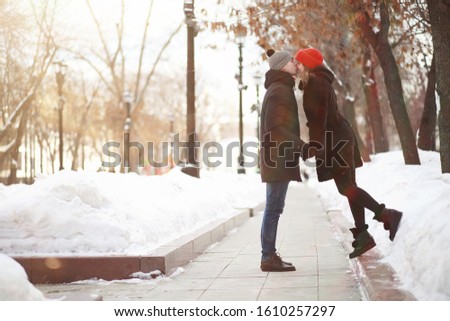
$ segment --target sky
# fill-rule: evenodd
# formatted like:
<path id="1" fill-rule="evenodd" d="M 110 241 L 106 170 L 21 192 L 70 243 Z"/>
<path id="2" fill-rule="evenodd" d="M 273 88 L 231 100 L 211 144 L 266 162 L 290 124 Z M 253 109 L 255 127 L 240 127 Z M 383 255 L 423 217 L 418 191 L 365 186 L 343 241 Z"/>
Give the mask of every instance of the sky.
<path id="1" fill-rule="evenodd" d="M 214 33 L 202 28 L 195 39 L 196 76 L 203 87 L 196 92 L 207 91 L 210 95 L 213 104 L 218 104 L 228 111 L 233 120 L 238 113 L 238 84 L 235 76 L 238 72 L 238 49 L 237 44 L 223 33 Z M 183 0 L 155 0 L 151 17 L 148 38 L 149 45 L 144 60 L 147 70 L 150 68 L 160 48 L 171 33 L 184 19 Z M 66 0 L 58 6 L 58 20 L 64 34 L 71 34 L 75 37 L 81 37 L 78 45 L 100 48 L 96 30 L 85 1 L 79 0 Z M 267 62 L 263 62 L 261 58 L 263 51 L 256 44 L 255 39 L 250 36 L 246 38 L 243 50 L 243 81 L 249 88 L 243 92 L 244 121 L 254 125 L 256 115 L 250 112 L 250 106 L 256 102 L 256 84 L 253 76 L 257 73 L 263 74 L 268 69 Z M 145 19 L 150 0 L 125 0 L 125 38 L 124 47 L 128 62 L 137 64 Z M 178 74 L 185 80 L 187 47 L 186 43 L 186 27 L 183 26 L 162 58 L 158 71 L 173 74 Z M 115 43 L 115 25 L 120 19 L 120 0 L 91 0 L 93 10 L 101 23 L 109 38 L 108 43 Z M 226 16 L 227 2 L 236 7 L 243 7 L 248 1 L 225 1 L 225 5 L 217 5 L 217 1 L 207 0 L 196 0 L 195 5 L 195 10 L 198 20 L 205 19 L 209 21 L 224 21 L 228 23 L 235 23 Z M 62 55 L 69 67 L 78 62 Z M 205 18 L 201 13 L 205 9 L 209 12 Z"/>
<path id="2" fill-rule="evenodd" d="M 165 242 L 186 234 L 218 218 L 230 215 L 235 207 L 250 207 L 264 200 L 264 185 L 257 174 L 240 175 L 217 171 L 203 171 L 201 180 L 185 175 L 176 169 L 163 176 L 139 176 L 135 174 L 122 175 L 103 173 L 63 171 L 49 177 L 39 177 L 34 185 L 0 186 L 0 232 L 0 252 L 7 255 L 20 254 L 30 256 L 51 254 L 66 255 L 83 255 L 146 254 Z M 366 213 L 369 230 L 377 244 L 376 248 L 384 256 L 383 260 L 393 266 L 401 283 L 401 287 L 411 292 L 418 300 L 450 300 L 450 215 L 450 174 L 440 174 L 439 153 L 420 151 L 422 166 L 405 165 L 400 150 L 373 156 L 372 161 L 357 170 L 357 183 L 377 200 L 404 213 L 401 225 L 394 242 L 390 241 L 381 224 L 372 220 L 373 213 Z M 22 293 L 20 300 L 34 299 L 34 294 L 28 294 L 28 285 L 19 267 L 9 259 L 0 256 L 0 289 L 9 289 L 5 292 L 0 291 L 0 299 Z M 348 221 L 348 228 L 353 227 L 347 200 L 339 194 L 333 182 L 319 183 L 312 174 L 308 186 L 317 189 L 326 210 L 339 209 Z M 335 236 L 343 242 L 351 242 L 349 234 Z"/>

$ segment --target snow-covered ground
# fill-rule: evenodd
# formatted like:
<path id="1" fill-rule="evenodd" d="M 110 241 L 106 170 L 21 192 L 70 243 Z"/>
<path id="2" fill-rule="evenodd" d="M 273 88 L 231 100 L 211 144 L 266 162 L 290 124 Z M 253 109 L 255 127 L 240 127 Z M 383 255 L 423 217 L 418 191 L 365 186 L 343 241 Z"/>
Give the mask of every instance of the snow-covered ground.
<path id="1" fill-rule="evenodd" d="M 420 300 L 450 300 L 450 174 L 441 174 L 439 153 L 420 151 L 421 166 L 409 165 L 404 165 L 402 151 L 378 154 L 372 157 L 372 162 L 364 164 L 362 168 L 358 169 L 356 175 L 358 185 L 367 191 L 380 203 L 385 203 L 387 207 L 398 209 L 404 213 L 401 226 L 393 243 L 388 239 L 388 235 L 381 224 L 373 220 L 373 213 L 366 209 L 366 220 L 369 225 L 369 231 L 374 237 L 377 243 L 377 249 L 385 256 L 384 260 L 393 266 L 398 274 L 405 289 L 409 290 Z M 352 227 L 353 221 L 347 200 L 337 192 L 336 185 L 332 182 L 313 183 L 320 193 L 327 208 L 341 208 L 349 222 Z"/>
<path id="2" fill-rule="evenodd" d="M 201 180 L 184 174 L 177 168 L 167 174 L 160 176 L 139 176 L 135 174 L 122 175 L 106 173 L 63 171 L 48 177 L 41 177 L 32 185 L 0 186 L 0 252 L 12 255 L 71 255 L 75 254 L 90 255 L 147 255 L 161 245 L 193 231 L 217 219 L 229 216 L 238 208 L 252 207 L 265 200 L 264 186 L 256 174 L 242 175 L 203 171 Z"/>
<path id="3" fill-rule="evenodd" d="M 222 217 L 232 213 L 234 208 L 251 207 L 264 200 L 265 192 L 259 176 L 254 174 L 240 175 L 215 171 L 203 171 L 201 179 L 191 178 L 176 169 L 163 176 L 146 176 L 64 171 L 48 177 L 41 177 L 31 186 L 22 185 L 0 186 L 0 252 L 9 255 L 71 255 L 75 254 L 90 255 L 106 254 L 110 255 L 147 254 L 160 245 Z M 439 154 L 431 152 L 420 152 L 422 166 L 405 166 L 401 152 L 390 152 L 373 156 L 372 161 L 356 171 L 358 184 L 380 202 L 404 212 L 402 224 L 394 242 L 390 241 L 381 224 L 372 220 L 373 214 L 368 211 L 366 215 L 370 233 L 375 237 L 378 249 L 398 273 L 405 289 L 409 290 L 420 300 L 450 300 L 450 174 L 440 174 Z M 9 296 L 22 300 L 40 298 L 39 294 L 30 289 L 22 268 L 3 254 L 0 258 L 0 293 L 5 294 L 3 282 L 14 291 Z M 326 207 L 342 209 L 351 226 L 352 219 L 346 199 L 340 195 L 332 182 L 318 183 L 311 179 L 308 184 L 318 189 Z M 12 296 L 16 293 L 29 293 L 29 296 Z M 147 277 L 135 276 L 141 280 Z"/>
<path id="4" fill-rule="evenodd" d="M 7 301 L 26 300 L 44 300 L 43 294 L 32 285 L 28 280 L 27 274 L 21 265 L 6 255 L 0 253 L 0 301 L 9 300 Z"/>
<path id="5" fill-rule="evenodd" d="M 259 176 L 248 171 L 247 175 L 232 174 L 219 171 L 202 171 L 200 180 L 181 173 L 180 169 L 176 168 L 164 176 L 139 176 L 135 174 L 124 175 L 105 173 L 63 171 L 48 177 L 39 177 L 33 185 L 15 185 L 6 187 L 0 183 L 0 252 L 10 256 L 19 255 L 28 256 L 55 255 L 142 255 L 149 254 L 159 246 L 199 228 L 215 220 L 232 215 L 239 208 L 253 207 L 263 201 L 265 196 L 264 187 Z M 43 295 L 29 283 L 22 267 L 6 255 L 0 255 L 0 300 L 27 300 L 42 299 Z M 141 281 L 146 277 L 136 276 L 135 280 Z"/>

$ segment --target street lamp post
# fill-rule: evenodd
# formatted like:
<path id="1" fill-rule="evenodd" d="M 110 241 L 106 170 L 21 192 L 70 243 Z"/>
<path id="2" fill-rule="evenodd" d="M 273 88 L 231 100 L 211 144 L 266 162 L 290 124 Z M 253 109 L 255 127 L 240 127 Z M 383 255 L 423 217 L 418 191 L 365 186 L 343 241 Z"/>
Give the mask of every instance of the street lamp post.
<path id="1" fill-rule="evenodd" d="M 59 170 L 64 170 L 63 163 L 63 114 L 64 100 L 62 91 L 65 79 L 66 69 L 67 71 L 67 66 L 60 61 L 52 63 L 55 65 L 55 73 L 59 99 L 58 101 L 59 131 L 59 157 L 60 165 Z"/>
<path id="2" fill-rule="evenodd" d="M 239 146 L 238 167 L 238 171 L 237 169 L 238 174 L 245 174 L 244 160 L 243 151 L 243 110 L 242 91 L 247 89 L 247 86 L 243 85 L 243 68 L 242 61 L 243 63 L 242 50 L 245 39 L 246 34 L 245 29 L 242 28 L 237 30 L 236 37 L 236 41 L 238 45 L 239 53 L 239 73 L 237 77 L 238 81 L 239 101 Z"/>
<path id="3" fill-rule="evenodd" d="M 169 115 L 170 127 L 170 135 L 169 142 L 172 143 L 174 142 L 174 125 L 175 117 L 173 113 Z M 171 170 L 174 166 L 173 155 L 173 146 L 169 145 L 170 152 L 169 157 L 170 164 L 169 165 Z"/>
<path id="4" fill-rule="evenodd" d="M 259 149 L 260 141 L 260 121 L 261 111 L 260 104 L 259 91 L 259 87 L 261 82 L 262 76 L 258 71 L 253 77 L 255 81 L 256 87 L 256 104 L 253 104 L 251 108 L 251 112 L 256 112 L 257 116 L 257 120 L 256 133 L 258 143 L 258 147 Z M 258 159 L 257 170 L 259 173 L 260 169 L 260 164 L 259 151 L 258 154 Z"/>
<path id="5" fill-rule="evenodd" d="M 123 95 L 123 101 L 125 106 L 126 112 L 126 117 L 124 125 L 124 134 L 128 134 L 129 135 L 131 128 L 131 103 L 132 99 L 131 95 L 127 90 Z M 130 170 L 130 163 L 129 146 L 124 146 L 124 173 L 128 173 Z"/>
<path id="6" fill-rule="evenodd" d="M 194 10 L 194 0 L 184 0 L 184 8 L 185 20 L 187 27 L 187 121 L 186 125 L 187 132 L 186 132 L 188 141 L 187 148 L 187 166 L 182 169 L 183 172 L 194 177 L 199 177 L 199 169 L 195 155 L 196 128 L 195 119 L 195 72 L 194 49 L 194 39 L 197 32 L 197 28 Z"/>

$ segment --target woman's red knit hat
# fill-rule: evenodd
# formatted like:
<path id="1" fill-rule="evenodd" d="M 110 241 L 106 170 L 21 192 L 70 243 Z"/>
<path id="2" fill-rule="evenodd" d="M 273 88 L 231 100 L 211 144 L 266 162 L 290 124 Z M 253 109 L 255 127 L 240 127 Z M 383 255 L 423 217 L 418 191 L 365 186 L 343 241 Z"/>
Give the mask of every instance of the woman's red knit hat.
<path id="1" fill-rule="evenodd" d="M 323 57 L 320 51 L 314 48 L 305 48 L 307 49 L 302 49 L 297 52 L 294 58 L 305 66 L 311 69 L 313 69 L 323 63 Z"/>

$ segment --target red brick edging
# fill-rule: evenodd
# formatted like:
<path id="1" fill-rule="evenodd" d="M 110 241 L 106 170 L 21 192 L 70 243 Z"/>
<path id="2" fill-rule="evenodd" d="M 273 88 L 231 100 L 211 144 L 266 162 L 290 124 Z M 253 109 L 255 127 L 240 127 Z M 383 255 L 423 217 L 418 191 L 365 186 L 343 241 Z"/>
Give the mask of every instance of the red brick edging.
<path id="1" fill-rule="evenodd" d="M 241 225 L 257 211 L 262 209 L 263 203 L 254 208 L 238 210 L 235 215 L 230 218 L 216 221 L 195 232 L 173 241 L 156 249 L 150 256 L 112 256 L 102 257 L 98 256 L 92 257 L 63 256 L 47 257 L 12 257 L 23 266 L 31 283 L 36 284 L 46 284 L 65 283 L 95 278 L 109 280 L 128 279 L 132 273 L 139 272 L 148 273 L 159 269 L 162 273 L 169 274 L 179 266 L 183 266 L 206 250 L 210 245 L 223 239 L 229 231 Z"/>

